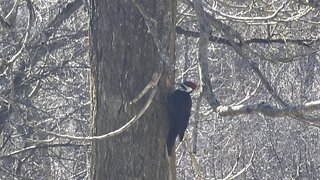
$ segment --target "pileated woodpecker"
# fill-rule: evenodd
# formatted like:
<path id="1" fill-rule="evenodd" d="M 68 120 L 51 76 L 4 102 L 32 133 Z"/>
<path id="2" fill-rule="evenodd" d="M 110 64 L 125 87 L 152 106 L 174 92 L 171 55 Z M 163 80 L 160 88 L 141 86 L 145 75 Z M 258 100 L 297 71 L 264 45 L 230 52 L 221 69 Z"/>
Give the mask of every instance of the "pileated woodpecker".
<path id="1" fill-rule="evenodd" d="M 167 138 L 167 145 L 168 155 L 170 156 L 172 152 L 175 142 L 177 136 L 179 135 L 180 142 L 181 140 L 182 142 L 184 135 L 185 131 L 188 125 L 190 114 L 191 112 L 192 102 L 190 94 L 194 91 L 197 86 L 195 83 L 188 81 L 178 84 L 178 89 L 177 89 L 172 93 L 168 96 L 168 107 L 167 112 L 168 110 L 169 124 L 170 128 L 169 131 Z"/>

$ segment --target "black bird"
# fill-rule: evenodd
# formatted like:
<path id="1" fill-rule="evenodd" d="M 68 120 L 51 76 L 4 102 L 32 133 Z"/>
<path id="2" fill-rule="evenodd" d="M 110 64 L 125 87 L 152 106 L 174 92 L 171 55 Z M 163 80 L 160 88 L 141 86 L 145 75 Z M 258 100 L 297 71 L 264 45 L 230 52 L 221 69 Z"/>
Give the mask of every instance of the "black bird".
<path id="1" fill-rule="evenodd" d="M 177 136 L 179 135 L 180 142 L 181 140 L 182 142 L 184 135 L 185 131 L 188 125 L 190 114 L 191 112 L 192 102 L 190 94 L 191 93 L 195 90 L 197 86 L 195 83 L 188 81 L 178 84 L 178 89 L 176 89 L 173 93 L 169 94 L 168 99 L 168 109 L 167 109 L 169 120 L 169 128 L 170 126 L 169 132 L 167 138 L 167 145 L 168 155 L 171 156 L 172 152 L 175 142 Z"/>

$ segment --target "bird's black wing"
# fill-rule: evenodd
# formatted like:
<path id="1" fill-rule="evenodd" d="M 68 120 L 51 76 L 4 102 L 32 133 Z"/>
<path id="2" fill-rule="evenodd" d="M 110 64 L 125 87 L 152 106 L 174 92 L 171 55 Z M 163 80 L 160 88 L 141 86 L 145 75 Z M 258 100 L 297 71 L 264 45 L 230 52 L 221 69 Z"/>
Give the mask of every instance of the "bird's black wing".
<path id="1" fill-rule="evenodd" d="M 186 92 L 178 90 L 176 90 L 176 91 L 169 95 L 168 98 L 168 110 L 169 121 L 170 127 L 167 139 L 167 143 L 168 153 L 170 156 L 175 142 L 176 137 L 179 135 L 180 140 L 182 140 L 184 135 L 184 133 L 188 125 L 190 114 L 192 103 L 190 94 Z"/>

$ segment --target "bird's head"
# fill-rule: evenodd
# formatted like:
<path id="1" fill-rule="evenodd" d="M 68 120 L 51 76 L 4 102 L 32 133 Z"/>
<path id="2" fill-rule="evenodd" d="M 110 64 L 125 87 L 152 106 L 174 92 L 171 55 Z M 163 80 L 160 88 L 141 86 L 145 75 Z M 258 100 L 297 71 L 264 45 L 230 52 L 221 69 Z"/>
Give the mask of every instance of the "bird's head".
<path id="1" fill-rule="evenodd" d="M 179 85 L 178 86 L 181 91 L 185 91 L 186 92 L 191 93 L 196 89 L 198 85 L 190 81 L 186 81 L 182 83 L 177 84 Z"/>

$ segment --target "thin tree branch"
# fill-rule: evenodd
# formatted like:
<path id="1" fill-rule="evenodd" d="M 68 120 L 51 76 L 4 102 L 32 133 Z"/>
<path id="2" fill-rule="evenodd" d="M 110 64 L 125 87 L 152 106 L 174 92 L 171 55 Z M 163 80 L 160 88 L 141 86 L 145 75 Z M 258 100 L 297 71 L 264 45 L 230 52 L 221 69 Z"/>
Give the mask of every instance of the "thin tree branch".
<path id="1" fill-rule="evenodd" d="M 7 63 L 8 64 L 12 63 L 17 60 L 18 56 L 19 57 L 26 46 L 26 43 L 28 38 L 29 32 L 27 31 L 24 36 L 24 38 L 23 38 L 21 47 L 17 53 L 13 56 L 11 58 Z"/>
<path id="2" fill-rule="evenodd" d="M 276 10 L 275 11 L 274 13 L 268 16 L 262 17 L 250 17 L 234 16 L 223 13 L 219 11 L 214 11 L 216 12 L 220 15 L 228 18 L 235 19 L 243 21 L 254 21 L 258 20 L 259 21 L 264 20 L 268 20 L 276 18 L 280 11 L 284 8 L 287 3 L 288 5 L 289 0 L 288 0 L 284 2 L 283 2 L 281 6 Z"/>
<path id="3" fill-rule="evenodd" d="M 160 72 L 156 72 L 152 75 L 152 79 L 151 80 L 139 94 L 129 103 L 130 105 L 139 101 L 149 90 L 154 88 L 158 83 L 160 79 L 161 75 L 161 73 Z"/>
<path id="4" fill-rule="evenodd" d="M 55 30 L 67 19 L 83 5 L 83 0 L 75 0 L 72 2 L 67 4 L 65 8 L 62 8 L 62 9 L 59 14 L 56 15 L 52 21 L 48 24 L 45 32 L 48 37 L 50 37 Z"/>
<path id="5" fill-rule="evenodd" d="M 286 44 L 290 43 L 299 45 L 307 47 L 309 47 L 319 41 L 320 39 L 268 39 L 256 38 L 253 38 L 245 40 L 242 42 L 236 42 L 236 44 L 240 46 L 254 44 Z M 177 26 L 176 29 L 176 33 L 184 35 L 188 37 L 192 37 L 199 38 L 199 33 L 200 32 L 187 30 L 179 26 Z M 231 46 L 231 42 L 227 39 L 223 37 L 213 36 L 212 33 L 209 37 L 209 41 L 212 42 L 220 44 L 224 44 L 230 46 Z"/>
<path id="6" fill-rule="evenodd" d="M 51 135 L 55 137 L 71 140 L 84 141 L 84 142 L 89 141 L 98 140 L 102 140 L 107 139 L 116 135 L 120 134 L 130 128 L 145 112 L 149 107 L 153 99 L 157 89 L 157 87 L 155 87 L 151 92 L 148 99 L 144 105 L 138 113 L 128 122 L 124 125 L 118 129 L 109 133 L 97 136 L 85 137 L 73 136 L 55 133 L 53 132 L 49 132 L 44 130 L 40 130 L 38 129 L 38 131 L 40 131 L 49 135 Z M 37 130 L 37 129 L 35 127 L 35 130 Z"/>
<path id="7" fill-rule="evenodd" d="M 31 150 L 44 148 L 55 147 L 68 147 L 73 146 L 71 147 L 80 146 L 87 146 L 91 144 L 73 144 L 69 143 L 57 144 L 59 143 L 55 144 L 41 144 L 43 143 L 35 145 L 34 145 L 18 150 L 5 155 L 0 156 L 0 159 L 8 158 L 8 157 L 23 153 Z"/>
<path id="8" fill-rule="evenodd" d="M 18 10 L 17 12 L 18 6 L 21 0 L 15 0 L 15 2 L 9 13 L 7 14 L 4 20 L 11 26 L 13 23 L 16 17 Z"/>
<path id="9" fill-rule="evenodd" d="M 256 147 L 255 145 L 255 148 L 254 148 L 249 161 L 246 166 L 236 173 L 237 174 L 232 175 L 238 163 L 238 162 L 237 160 L 233 169 L 223 180 L 229 180 L 237 178 L 239 176 L 247 170 L 252 164 L 254 158 Z"/>
<path id="10" fill-rule="evenodd" d="M 259 66 L 255 63 L 250 61 L 250 57 L 244 52 L 251 52 L 249 47 L 246 45 L 241 47 L 236 43 L 237 39 L 239 42 L 243 42 L 243 39 L 241 35 L 236 31 L 230 27 L 219 21 L 213 16 L 211 16 L 207 14 L 209 16 L 210 24 L 214 26 L 215 28 L 223 33 L 230 42 L 233 48 L 242 58 L 245 62 L 249 64 L 249 65 L 256 74 L 261 80 L 263 84 L 272 96 L 280 105 L 284 107 L 288 106 L 288 105 L 276 92 L 267 79 L 262 73 L 258 67 Z"/>

